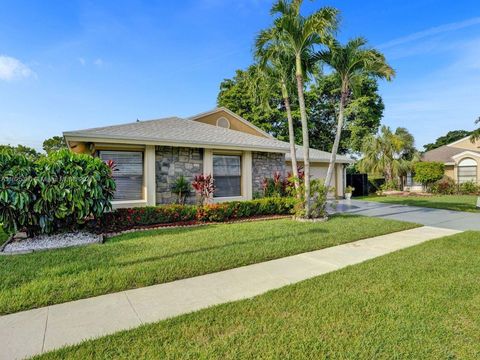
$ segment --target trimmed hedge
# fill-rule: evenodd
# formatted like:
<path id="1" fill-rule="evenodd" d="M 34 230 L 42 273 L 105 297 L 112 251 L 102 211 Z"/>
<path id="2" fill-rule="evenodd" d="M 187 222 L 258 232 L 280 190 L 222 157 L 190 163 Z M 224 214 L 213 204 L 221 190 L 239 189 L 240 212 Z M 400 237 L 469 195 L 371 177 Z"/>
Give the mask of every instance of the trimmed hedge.
<path id="1" fill-rule="evenodd" d="M 210 204 L 201 206 L 187 205 L 164 205 L 152 207 L 133 208 L 125 209 L 118 209 L 112 212 L 106 213 L 101 217 L 95 220 L 90 221 L 87 225 L 89 229 L 98 233 L 103 233 L 123 231 L 139 227 L 167 224 L 180 224 L 184 223 L 189 224 L 199 222 L 222 222 L 249 217 L 271 215 L 285 215 L 292 214 L 296 201 L 292 198 L 263 198 L 261 199 L 246 201 L 238 201 L 215 204 Z"/>

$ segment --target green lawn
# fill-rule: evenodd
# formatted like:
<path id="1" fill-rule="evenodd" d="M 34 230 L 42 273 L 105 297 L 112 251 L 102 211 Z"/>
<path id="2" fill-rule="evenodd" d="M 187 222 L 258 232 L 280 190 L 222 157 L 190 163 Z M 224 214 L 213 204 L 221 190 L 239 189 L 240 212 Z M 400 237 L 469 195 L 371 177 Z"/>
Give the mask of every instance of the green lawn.
<path id="1" fill-rule="evenodd" d="M 477 196 L 473 195 L 437 195 L 433 196 L 378 196 L 360 197 L 355 199 L 361 200 L 405 205 L 452 210 L 457 211 L 476 212 L 480 212 L 480 210 L 476 208 Z"/>
<path id="2" fill-rule="evenodd" d="M 480 277 L 480 233 L 471 232 L 429 242 L 271 292 L 252 299 L 226 304 L 84 343 L 41 356 L 41 359 L 249 359 L 255 358 L 276 359 L 478 359 L 480 355 Z"/>
<path id="3" fill-rule="evenodd" d="M 151 285 L 218 271 L 345 243 L 364 238 L 412 228 L 413 224 L 362 217 L 338 216 L 325 223 L 300 223 L 288 219 L 282 220 L 205 226 L 193 228 L 165 229 L 123 235 L 110 240 L 105 244 L 43 252 L 17 256 L 0 257 L 0 313 L 5 314 L 47 305 L 129 289 Z"/>

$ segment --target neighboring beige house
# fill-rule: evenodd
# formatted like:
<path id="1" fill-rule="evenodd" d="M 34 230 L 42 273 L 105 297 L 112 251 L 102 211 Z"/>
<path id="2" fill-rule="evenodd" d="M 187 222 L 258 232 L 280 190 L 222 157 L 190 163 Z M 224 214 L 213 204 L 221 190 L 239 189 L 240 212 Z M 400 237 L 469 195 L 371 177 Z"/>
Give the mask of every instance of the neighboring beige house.
<path id="1" fill-rule="evenodd" d="M 479 184 L 480 176 L 480 141 L 471 142 L 470 137 L 467 137 L 460 140 L 425 153 L 422 158 L 423 161 L 430 161 L 441 162 L 445 164 L 445 175 L 453 179 L 458 183 L 463 183 L 472 181 Z"/>
<path id="2" fill-rule="evenodd" d="M 90 154 L 106 160 L 114 160 L 117 166 L 114 175 L 117 185 L 114 201 L 114 207 L 131 207 L 171 203 L 175 201 L 175 197 L 171 192 L 171 188 L 176 179 L 183 174 L 190 182 L 197 174 L 211 174 L 215 180 L 216 189 L 214 197 L 215 202 L 252 199 L 256 193 L 261 193 L 263 178 L 272 176 L 277 170 L 284 175 L 291 169 L 288 143 L 280 141 L 229 110 L 225 108 L 219 108 L 185 119 L 176 117 L 75 131 L 64 132 L 64 136 L 69 147 L 73 152 Z M 311 149 L 312 177 L 325 178 L 330 154 L 322 151 Z M 345 184 L 345 167 L 354 161 L 344 156 L 338 156 L 333 183 L 337 196 L 343 196 Z M 297 156 L 301 163 L 303 157 L 300 147 Z M 188 201 L 192 203 L 195 199 L 193 195 Z"/>

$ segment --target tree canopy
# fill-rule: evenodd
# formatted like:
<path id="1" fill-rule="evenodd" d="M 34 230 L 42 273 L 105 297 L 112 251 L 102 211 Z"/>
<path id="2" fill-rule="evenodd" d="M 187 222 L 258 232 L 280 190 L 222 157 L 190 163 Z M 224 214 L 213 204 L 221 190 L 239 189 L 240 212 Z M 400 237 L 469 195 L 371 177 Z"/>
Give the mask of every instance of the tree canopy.
<path id="1" fill-rule="evenodd" d="M 451 143 L 472 135 L 472 131 L 460 130 L 453 130 L 455 131 L 450 131 L 445 135 L 438 138 L 437 139 L 434 143 L 430 143 L 425 145 L 424 146 L 425 151 L 430 151 L 432 150 Z"/>
<path id="2" fill-rule="evenodd" d="M 56 151 L 67 148 L 67 145 L 63 136 L 54 136 L 54 137 L 47 139 L 43 142 L 43 150 L 48 154 L 49 154 Z"/>
<path id="3" fill-rule="evenodd" d="M 18 154 L 23 155 L 30 159 L 36 159 L 38 158 L 42 155 L 34 149 L 30 147 L 22 145 L 18 144 L 20 145 L 15 146 L 9 145 L 0 145 L 0 151 L 6 150 L 10 150 Z"/>
<path id="4" fill-rule="evenodd" d="M 255 74 L 254 65 L 245 70 L 237 70 L 236 75 L 230 79 L 226 79 L 221 83 L 217 101 L 219 106 L 224 106 L 281 140 L 288 141 L 288 132 L 286 116 L 283 106 L 282 97 L 280 86 L 270 93 L 269 108 L 262 105 L 257 94 L 249 84 L 254 80 Z M 347 152 L 360 152 L 363 140 L 369 135 L 376 134 L 380 126 L 384 108 L 383 100 L 379 94 L 377 80 L 365 77 L 360 80 L 355 94 L 352 93 L 351 100 L 346 109 L 345 129 L 342 133 L 339 151 L 342 155 Z M 306 106 L 309 120 L 310 147 L 330 152 L 334 141 L 335 133 L 336 115 L 340 94 L 338 78 L 333 75 L 320 75 L 311 80 L 305 93 Z M 292 112 L 294 123 L 296 143 L 302 144 L 301 128 L 298 107 L 293 93 L 293 101 L 291 101 Z"/>

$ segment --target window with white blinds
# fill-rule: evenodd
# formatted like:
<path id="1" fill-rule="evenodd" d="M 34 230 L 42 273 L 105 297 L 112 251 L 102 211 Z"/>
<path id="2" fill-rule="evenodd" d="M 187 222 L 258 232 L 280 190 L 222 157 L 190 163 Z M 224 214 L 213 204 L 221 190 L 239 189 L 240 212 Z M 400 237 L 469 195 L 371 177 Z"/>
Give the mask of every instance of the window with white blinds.
<path id="1" fill-rule="evenodd" d="M 215 183 L 215 188 L 214 197 L 226 197 L 241 196 L 241 156 L 229 155 L 213 155 L 213 175 Z"/>
<path id="2" fill-rule="evenodd" d="M 475 160 L 471 159 L 464 159 L 459 163 L 458 168 L 458 182 L 460 183 L 473 182 L 477 183 L 477 163 Z"/>
<path id="3" fill-rule="evenodd" d="M 113 174 L 116 184 L 116 191 L 114 195 L 114 200 L 120 201 L 135 200 L 144 200 L 144 169 L 143 152 L 125 151 L 100 151 L 99 154 L 100 158 L 105 161 L 111 160 L 114 162 L 115 166 Z"/>

